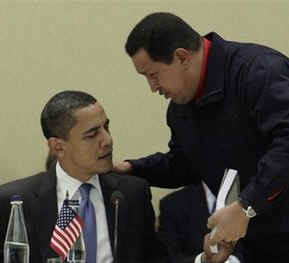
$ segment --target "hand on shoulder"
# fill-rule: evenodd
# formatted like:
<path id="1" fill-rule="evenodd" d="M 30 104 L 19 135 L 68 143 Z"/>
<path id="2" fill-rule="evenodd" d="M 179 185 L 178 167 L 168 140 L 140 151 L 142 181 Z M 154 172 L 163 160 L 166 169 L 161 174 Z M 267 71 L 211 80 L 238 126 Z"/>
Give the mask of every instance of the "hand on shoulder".
<path id="1" fill-rule="evenodd" d="M 114 172 L 122 174 L 129 174 L 132 170 L 132 166 L 130 162 L 126 161 L 122 161 L 122 162 L 115 164 L 114 163 L 113 170 Z"/>

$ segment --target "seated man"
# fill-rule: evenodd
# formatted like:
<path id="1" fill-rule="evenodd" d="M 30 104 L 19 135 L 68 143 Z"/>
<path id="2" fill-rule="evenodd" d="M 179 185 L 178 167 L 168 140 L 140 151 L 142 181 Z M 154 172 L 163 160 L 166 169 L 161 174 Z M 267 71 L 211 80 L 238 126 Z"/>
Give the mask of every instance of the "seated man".
<path id="1" fill-rule="evenodd" d="M 208 241 L 207 219 L 214 210 L 215 200 L 216 199 L 204 183 L 197 185 L 191 185 L 170 194 L 161 199 L 160 204 L 159 229 L 159 236 L 166 245 L 168 249 L 170 258 L 172 262 L 185 263 L 207 263 L 236 263 L 243 262 L 243 252 L 240 242 L 233 250 L 233 246 L 223 244 L 223 246 L 219 245 L 219 253 L 215 255 L 206 250 L 203 253 L 203 248 Z"/>
<path id="2" fill-rule="evenodd" d="M 1 209 L 0 218 L 0 263 L 3 259 L 3 247 L 10 211 L 10 197 L 14 194 L 22 194 L 24 201 L 23 206 L 30 247 L 30 263 L 36 263 L 45 262 L 48 257 L 56 256 L 50 247 L 51 236 L 56 222 L 57 215 L 61 208 L 67 192 L 72 199 L 83 200 L 88 197 L 88 201 L 94 208 L 90 214 L 96 222 L 96 229 L 89 233 L 94 233 L 95 245 L 85 241 L 87 257 L 86 262 L 102 263 L 121 262 L 127 263 L 158 262 L 162 254 L 162 247 L 156 238 L 154 230 L 154 214 L 151 202 L 151 193 L 145 181 L 129 176 L 118 175 L 111 173 L 113 144 L 109 129 L 109 121 L 103 108 L 96 99 L 87 93 L 76 91 L 65 91 L 57 94 L 50 99 L 43 109 L 41 116 L 41 126 L 48 143 L 50 153 L 58 160 L 52 163 L 48 170 L 39 174 L 5 184 L 0 187 L 0 205 Z M 114 249 L 115 229 L 115 208 L 110 199 L 112 195 L 116 190 L 121 192 L 123 196 L 119 207 L 118 228 L 118 242 L 117 253 L 113 253 Z M 84 224 L 84 240 L 86 241 L 85 230 L 90 224 Z"/>

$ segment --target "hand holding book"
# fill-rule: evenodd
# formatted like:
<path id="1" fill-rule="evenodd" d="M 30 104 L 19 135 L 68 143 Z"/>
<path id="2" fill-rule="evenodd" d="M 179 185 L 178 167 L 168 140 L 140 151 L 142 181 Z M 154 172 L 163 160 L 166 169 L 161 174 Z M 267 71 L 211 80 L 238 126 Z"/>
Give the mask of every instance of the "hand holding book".
<path id="1" fill-rule="evenodd" d="M 238 201 L 236 201 L 231 204 L 220 209 L 213 214 L 208 220 L 208 227 L 212 229 L 212 228 L 216 227 L 216 232 L 214 236 L 210 240 L 210 245 L 214 245 L 222 242 L 231 243 L 237 241 L 241 238 L 245 236 L 247 231 L 248 225 L 250 218 L 246 216 L 242 209 L 242 208 Z"/>
<path id="2" fill-rule="evenodd" d="M 216 211 L 217 211 L 231 204 L 237 200 L 240 192 L 240 184 L 239 180 L 238 173 L 236 170 L 232 169 L 226 169 L 224 174 L 218 194 L 216 202 Z M 210 234 L 210 238 L 212 243 L 214 241 L 214 237 L 217 231 L 217 227 L 215 225 Z M 218 246 L 213 244 L 210 248 L 212 253 L 218 253 Z M 215 237 L 216 240 L 220 239 L 217 237 Z M 215 216 L 215 213 L 212 215 Z M 213 221 L 212 218 L 211 221 Z M 210 227 L 209 224 L 208 227 Z"/>

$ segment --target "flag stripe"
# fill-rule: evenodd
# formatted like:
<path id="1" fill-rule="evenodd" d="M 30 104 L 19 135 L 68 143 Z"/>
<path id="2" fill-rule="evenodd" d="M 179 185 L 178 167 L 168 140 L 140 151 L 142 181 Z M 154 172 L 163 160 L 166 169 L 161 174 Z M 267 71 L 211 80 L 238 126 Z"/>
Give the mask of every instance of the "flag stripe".
<path id="1" fill-rule="evenodd" d="M 71 247 L 72 246 L 74 242 L 73 241 L 70 237 L 70 236 L 66 234 L 66 231 L 64 231 L 58 228 L 58 235 L 62 238 L 64 242 L 66 242 L 67 245 Z"/>
<path id="2" fill-rule="evenodd" d="M 67 253 L 58 243 L 53 240 L 52 239 L 50 245 L 53 250 L 64 260 L 66 257 Z"/>
<path id="3" fill-rule="evenodd" d="M 76 236 L 77 236 L 78 231 L 77 230 L 74 225 L 74 224 L 73 220 L 70 225 L 70 228 L 69 228 L 75 237 Z"/>
<path id="4" fill-rule="evenodd" d="M 82 226 L 82 220 L 80 216 L 78 215 L 76 215 L 75 219 L 75 223 L 77 226 L 79 232 L 81 232 Z"/>
<path id="5" fill-rule="evenodd" d="M 68 251 L 72 245 L 72 244 L 67 243 L 65 239 L 64 239 L 59 235 L 58 234 L 56 231 L 54 231 L 53 236 L 54 240 L 57 240 L 61 246 L 65 248 L 65 250 L 67 250 Z"/>
<path id="6" fill-rule="evenodd" d="M 69 236 L 70 236 L 71 239 L 74 243 L 76 241 L 76 237 L 73 232 L 71 228 L 71 224 L 67 226 L 65 230 L 65 233 Z"/>
<path id="7" fill-rule="evenodd" d="M 78 224 L 76 219 L 74 218 L 71 223 L 70 226 L 73 231 L 74 235 L 77 236 L 78 236 L 81 231 L 81 229 L 79 230 L 78 228 L 79 224 Z"/>
<path id="8" fill-rule="evenodd" d="M 68 252 L 70 248 L 67 249 L 67 248 L 63 246 L 58 242 L 60 241 L 54 238 L 50 241 L 54 244 L 54 246 L 58 247 L 58 249 L 62 251 L 62 255 L 63 253 L 64 255 Z"/>

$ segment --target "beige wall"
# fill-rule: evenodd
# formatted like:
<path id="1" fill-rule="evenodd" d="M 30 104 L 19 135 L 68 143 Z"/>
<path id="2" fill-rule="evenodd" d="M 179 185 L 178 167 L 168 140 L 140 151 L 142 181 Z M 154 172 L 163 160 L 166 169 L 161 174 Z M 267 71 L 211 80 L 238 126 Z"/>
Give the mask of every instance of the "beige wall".
<path id="1" fill-rule="evenodd" d="M 210 31 L 216 31 L 228 39 L 257 42 L 274 47 L 289 55 L 288 19 L 289 1 L 238 1 L 234 0 L 222 1 L 218 0 L 206 1 L 183 0 L 167 1 L 124 0 L 82 1 L 16 1 L 0 1 L 0 119 L 1 123 L 0 140 L 0 170 L 1 182 L 30 175 L 43 169 L 47 148 L 40 129 L 39 116 L 44 103 L 56 92 L 67 89 L 83 90 L 95 95 L 104 106 L 111 120 L 111 130 L 114 137 L 115 149 L 114 160 L 118 161 L 123 159 L 141 156 L 158 151 L 166 151 L 169 132 L 165 124 L 166 101 L 161 97 L 151 94 L 144 79 L 136 75 L 129 59 L 125 54 L 123 47 L 127 34 L 135 23 L 146 14 L 156 11 L 169 11 L 180 15 L 199 31 L 204 34 Z M 159 198 L 168 191 L 153 189 L 154 205 L 157 211 Z"/>

